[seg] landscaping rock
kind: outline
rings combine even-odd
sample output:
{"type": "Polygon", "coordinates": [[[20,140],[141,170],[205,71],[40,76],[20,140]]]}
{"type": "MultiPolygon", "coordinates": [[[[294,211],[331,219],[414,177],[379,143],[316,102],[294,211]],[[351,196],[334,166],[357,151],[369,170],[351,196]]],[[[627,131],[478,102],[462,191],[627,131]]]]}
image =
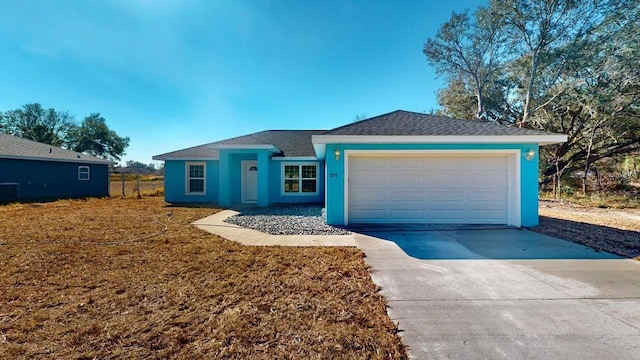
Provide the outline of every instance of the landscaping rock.
{"type": "Polygon", "coordinates": [[[322,206],[313,204],[303,204],[299,205],[276,205],[260,208],[259,207],[242,210],[241,214],[227,218],[225,222],[252,229],[274,235],[347,235],[351,233],[345,229],[328,225],[325,223],[325,215],[322,206]]]}

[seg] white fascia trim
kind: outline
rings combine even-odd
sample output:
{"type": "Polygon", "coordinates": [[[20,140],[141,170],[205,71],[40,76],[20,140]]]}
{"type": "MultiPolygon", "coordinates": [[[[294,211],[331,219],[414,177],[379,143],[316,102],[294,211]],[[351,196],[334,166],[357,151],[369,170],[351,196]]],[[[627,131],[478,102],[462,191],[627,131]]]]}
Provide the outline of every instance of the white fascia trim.
{"type": "Polygon", "coordinates": [[[57,162],[80,163],[92,164],[103,165],[111,165],[116,164],[116,162],[108,160],[101,161],[97,160],[88,160],[80,158],[76,159],[63,159],[40,157],[19,156],[7,155],[0,155],[0,159],[5,158],[5,159],[24,160],[46,161],[57,162]]]}
{"type": "Polygon", "coordinates": [[[295,157],[272,157],[271,160],[276,161],[318,161],[318,159],[314,156],[297,156],[295,157]]]}
{"type": "Polygon", "coordinates": [[[272,152],[282,152],[279,148],[273,145],[267,144],[258,144],[254,145],[213,145],[207,146],[207,148],[214,149],[243,150],[268,150],[272,152]]]}
{"type": "Polygon", "coordinates": [[[505,135],[501,136],[497,135],[485,136],[480,135],[466,136],[393,136],[360,135],[356,136],[340,135],[312,135],[312,141],[313,145],[346,143],[353,144],[453,144],[505,144],[528,143],[536,143],[542,145],[567,142],[568,137],[566,134],[551,134],[547,135],[505,135]]]}

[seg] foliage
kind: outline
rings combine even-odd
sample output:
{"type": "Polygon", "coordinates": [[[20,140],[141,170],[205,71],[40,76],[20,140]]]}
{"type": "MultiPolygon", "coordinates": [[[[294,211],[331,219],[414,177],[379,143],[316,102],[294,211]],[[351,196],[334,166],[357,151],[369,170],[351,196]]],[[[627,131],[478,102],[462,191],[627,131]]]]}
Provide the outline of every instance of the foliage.
{"type": "Polygon", "coordinates": [[[627,0],[492,0],[487,8],[480,8],[470,18],[468,13],[454,14],[433,39],[427,39],[424,51],[428,59],[447,80],[447,86],[439,92],[438,100],[445,114],[467,119],[478,118],[511,126],[525,127],[568,135],[567,143],[545,147],[541,151],[541,168],[544,182],[559,180],[561,175],[581,171],[588,175],[591,165],[599,161],[640,150],[640,71],[636,63],[640,55],[640,9],[635,1],[627,0]]]}
{"type": "MultiPolygon", "coordinates": [[[[446,76],[451,84],[459,90],[472,94],[476,104],[475,109],[463,107],[462,109],[453,107],[447,110],[453,115],[463,114],[464,117],[473,117],[479,119],[487,119],[485,102],[491,100],[489,96],[491,83],[496,81],[496,77],[502,64],[502,60],[507,51],[506,40],[503,33],[499,31],[501,27],[501,20],[495,16],[486,8],[480,7],[471,18],[468,11],[461,13],[453,13],[451,19],[443,25],[434,39],[428,39],[423,50],[431,65],[435,67],[438,73],[446,76]]],[[[447,102],[449,93],[439,93],[439,100],[447,102]]]]}
{"type": "Polygon", "coordinates": [[[57,111],[51,108],[46,110],[38,103],[24,105],[21,109],[10,110],[0,114],[0,132],[11,134],[19,137],[90,154],[95,156],[119,160],[124,153],[130,142],[128,137],[120,137],[106,125],[106,120],[98,113],[94,113],[85,118],[80,125],[76,124],[72,115],[67,112],[57,111]]]}
{"type": "Polygon", "coordinates": [[[72,129],[69,135],[71,139],[69,143],[71,150],[88,153],[97,156],[119,160],[125,149],[129,143],[129,137],[119,137],[114,131],[109,129],[104,118],[98,113],[93,113],[84,119],[80,125],[72,129]]]}
{"type": "Polygon", "coordinates": [[[25,104],[22,108],[8,111],[4,113],[0,113],[0,132],[11,134],[23,138],[56,146],[63,146],[66,142],[66,136],[69,130],[74,126],[73,121],[73,117],[67,112],[63,112],[57,111],[51,108],[45,110],[39,103],[25,104]]]}

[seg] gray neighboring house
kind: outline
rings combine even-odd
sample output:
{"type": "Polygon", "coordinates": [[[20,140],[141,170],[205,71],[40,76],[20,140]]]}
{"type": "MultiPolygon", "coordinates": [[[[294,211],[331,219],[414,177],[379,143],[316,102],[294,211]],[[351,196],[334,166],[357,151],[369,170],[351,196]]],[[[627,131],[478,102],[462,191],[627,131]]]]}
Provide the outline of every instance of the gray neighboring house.
{"type": "Polygon", "coordinates": [[[33,141],[10,135],[0,133],[0,202],[6,202],[26,200],[48,200],[65,198],[101,197],[109,195],[109,167],[113,162],[108,160],[46,144],[33,141]]]}

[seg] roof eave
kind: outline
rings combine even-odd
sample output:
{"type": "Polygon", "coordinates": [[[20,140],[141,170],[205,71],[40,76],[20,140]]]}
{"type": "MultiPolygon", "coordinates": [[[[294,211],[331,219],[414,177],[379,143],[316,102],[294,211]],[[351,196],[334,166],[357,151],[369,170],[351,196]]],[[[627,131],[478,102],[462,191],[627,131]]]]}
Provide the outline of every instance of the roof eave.
{"type": "Polygon", "coordinates": [[[485,136],[479,135],[455,136],[451,135],[441,136],[391,136],[369,135],[312,135],[312,141],[316,155],[319,159],[323,159],[326,154],[326,144],[521,144],[533,144],[546,145],[567,142],[568,136],[564,134],[542,134],[538,135],[489,135],[485,136]]]}
{"type": "Polygon", "coordinates": [[[162,161],[172,160],[183,161],[202,161],[219,160],[219,156],[201,157],[197,157],[175,156],[171,156],[157,155],[152,157],[153,160],[162,161]]]}
{"type": "Polygon", "coordinates": [[[25,160],[42,161],[63,162],[78,163],[97,164],[112,165],[117,163],[110,160],[102,159],[98,159],[94,160],[90,159],[84,159],[80,158],[76,159],[68,159],[52,158],[42,157],[28,156],[6,155],[0,155],[0,158],[10,159],[17,160],[25,160]]]}
{"type": "Polygon", "coordinates": [[[368,135],[316,135],[312,136],[312,144],[317,145],[336,143],[341,143],[362,144],[366,143],[377,144],[408,144],[412,143],[419,144],[489,144],[487,143],[498,144],[535,143],[543,145],[566,142],[568,137],[564,134],[542,134],[540,135],[472,135],[460,136],[456,135],[436,136],[390,136],[368,135]]]}

